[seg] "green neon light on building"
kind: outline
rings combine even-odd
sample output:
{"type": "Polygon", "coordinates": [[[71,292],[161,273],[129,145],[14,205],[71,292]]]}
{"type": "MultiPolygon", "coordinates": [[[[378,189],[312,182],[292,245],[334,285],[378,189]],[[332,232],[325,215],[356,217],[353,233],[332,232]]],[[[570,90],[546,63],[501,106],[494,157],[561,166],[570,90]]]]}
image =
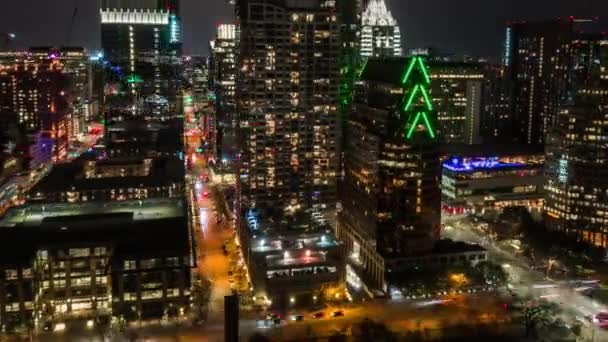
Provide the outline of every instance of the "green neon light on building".
{"type": "Polygon", "coordinates": [[[426,128],[426,130],[431,138],[434,139],[436,138],[435,132],[427,116],[427,113],[421,113],[423,114],[422,116],[424,120],[426,128]]]}
{"type": "Polygon", "coordinates": [[[425,79],[426,83],[430,85],[431,81],[426,67],[422,59],[422,57],[417,57],[418,64],[420,68],[422,71],[423,76],[425,79]]]}
{"type": "Polygon", "coordinates": [[[432,103],[429,96],[427,91],[425,87],[423,86],[418,87],[421,89],[428,111],[433,111],[432,103]]]}
{"type": "Polygon", "coordinates": [[[428,90],[431,80],[426,66],[422,57],[417,56],[411,58],[405,72],[402,77],[403,93],[402,103],[404,104],[402,108],[402,114],[407,116],[406,131],[406,139],[411,140],[419,127],[423,128],[431,139],[435,139],[437,135],[429,117],[433,111],[433,106],[428,90]]]}
{"type": "Polygon", "coordinates": [[[416,85],[411,93],[409,98],[404,108],[404,112],[406,112],[410,109],[416,94],[417,94],[420,85],[416,85]]]}
{"type": "Polygon", "coordinates": [[[417,57],[413,57],[411,61],[403,78],[402,79],[402,84],[404,84],[408,81],[416,63],[416,61],[417,57]]]}
{"type": "Polygon", "coordinates": [[[420,119],[421,114],[419,111],[416,116],[412,124],[411,124],[407,133],[407,139],[411,139],[412,136],[418,124],[419,119],[420,119]]]}
{"type": "Polygon", "coordinates": [[[369,60],[367,57],[364,61],[362,66],[359,72],[358,78],[359,77],[360,79],[367,66],[369,60]]]}

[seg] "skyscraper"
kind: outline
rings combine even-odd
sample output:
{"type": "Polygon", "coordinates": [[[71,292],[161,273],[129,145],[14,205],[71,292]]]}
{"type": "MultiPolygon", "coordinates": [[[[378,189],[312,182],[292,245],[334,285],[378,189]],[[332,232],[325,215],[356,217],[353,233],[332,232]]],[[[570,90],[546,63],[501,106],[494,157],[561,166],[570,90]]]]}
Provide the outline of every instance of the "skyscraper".
{"type": "Polygon", "coordinates": [[[513,116],[513,138],[521,143],[542,145],[546,135],[554,120],[564,93],[564,86],[567,82],[567,64],[565,64],[563,54],[568,51],[568,46],[572,40],[574,19],[558,19],[546,22],[520,23],[512,23],[507,27],[506,36],[504,62],[507,67],[507,76],[510,82],[512,101],[511,105],[513,116]]]}
{"type": "Polygon", "coordinates": [[[558,114],[555,127],[548,134],[546,150],[545,221],[549,228],[570,234],[581,240],[603,247],[608,247],[608,148],[606,144],[608,137],[608,78],[606,70],[608,69],[608,38],[604,35],[580,35],[574,41],[570,62],[572,75],[568,93],[568,104],[561,108],[558,114]]]}
{"type": "Polygon", "coordinates": [[[361,55],[364,57],[385,57],[398,56],[402,55],[401,36],[400,29],[397,22],[388,9],[384,0],[372,0],[367,3],[365,10],[362,14],[360,38],[361,55]]]}
{"type": "Polygon", "coordinates": [[[241,151],[238,184],[240,195],[240,215],[239,232],[258,298],[264,293],[275,298],[273,302],[301,303],[302,299],[285,300],[291,293],[315,293],[307,298],[321,298],[317,291],[339,285],[343,269],[340,263],[336,242],[326,224],[325,213],[335,209],[340,135],[338,120],[340,24],[336,2],[321,0],[300,1],[282,0],[239,0],[236,7],[240,25],[237,90],[237,110],[241,127],[240,139],[241,151]]]}
{"type": "Polygon", "coordinates": [[[302,217],[309,217],[314,212],[329,209],[335,200],[336,175],[338,163],[339,126],[337,120],[337,108],[339,84],[339,67],[337,61],[339,46],[339,25],[335,10],[330,1],[308,1],[306,6],[291,7],[289,1],[242,1],[238,4],[241,27],[239,66],[241,71],[237,87],[238,109],[242,130],[241,183],[243,206],[258,209],[261,218],[278,221],[284,220],[295,221],[302,217]]]}
{"type": "Polygon", "coordinates": [[[238,125],[238,119],[236,113],[236,97],[237,51],[237,32],[235,24],[218,24],[215,40],[211,41],[211,50],[213,70],[212,71],[213,88],[216,94],[218,130],[218,147],[222,158],[233,159],[237,152],[233,150],[236,144],[236,132],[238,125]]]}
{"type": "Polygon", "coordinates": [[[432,84],[430,88],[430,94],[437,113],[437,128],[444,143],[456,143],[472,145],[481,143],[480,125],[482,116],[484,91],[486,72],[483,64],[471,62],[449,62],[437,60],[429,63],[432,84]]]}
{"type": "Polygon", "coordinates": [[[123,76],[120,83],[123,88],[122,93],[130,95],[133,100],[140,101],[151,106],[156,112],[169,109],[176,99],[178,87],[178,75],[181,56],[181,20],[179,14],[179,0],[103,0],[101,5],[102,47],[107,61],[123,76]]]}
{"type": "Polygon", "coordinates": [[[355,93],[354,110],[345,128],[346,134],[344,153],[344,179],[340,189],[340,201],[342,208],[338,217],[338,236],[346,245],[350,260],[361,266],[376,286],[385,290],[389,273],[396,270],[400,260],[430,253],[439,237],[439,228],[441,197],[439,185],[440,167],[436,122],[433,105],[429,93],[431,82],[428,68],[421,57],[388,59],[371,59],[366,65],[355,93]]]}

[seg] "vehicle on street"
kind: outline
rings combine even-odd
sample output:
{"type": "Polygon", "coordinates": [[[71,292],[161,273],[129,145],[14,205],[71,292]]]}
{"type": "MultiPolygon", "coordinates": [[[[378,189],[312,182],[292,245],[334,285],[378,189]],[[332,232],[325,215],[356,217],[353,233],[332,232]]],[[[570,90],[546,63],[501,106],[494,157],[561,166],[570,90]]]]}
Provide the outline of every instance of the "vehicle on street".
{"type": "Polygon", "coordinates": [[[314,314],[311,316],[315,319],[319,319],[324,317],[325,316],[324,312],[318,312],[314,314]]]}
{"type": "Polygon", "coordinates": [[[337,310],[339,311],[335,311],[332,313],[332,317],[340,317],[344,316],[344,311],[342,310],[337,310]]]}
{"type": "Polygon", "coordinates": [[[295,315],[291,315],[290,318],[291,321],[295,321],[297,322],[302,321],[304,320],[304,316],[302,315],[293,314],[295,315]]]}

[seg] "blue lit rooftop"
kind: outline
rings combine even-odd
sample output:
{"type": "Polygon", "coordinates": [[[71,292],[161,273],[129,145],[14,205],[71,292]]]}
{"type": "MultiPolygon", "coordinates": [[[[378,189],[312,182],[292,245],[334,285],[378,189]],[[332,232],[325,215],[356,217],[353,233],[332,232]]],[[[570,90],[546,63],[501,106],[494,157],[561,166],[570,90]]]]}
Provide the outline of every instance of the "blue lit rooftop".
{"type": "Polygon", "coordinates": [[[448,158],[443,164],[443,168],[455,172],[469,172],[482,171],[506,169],[514,169],[527,167],[528,165],[524,163],[500,161],[498,157],[480,158],[470,158],[464,159],[455,157],[453,158],[448,158]]]}

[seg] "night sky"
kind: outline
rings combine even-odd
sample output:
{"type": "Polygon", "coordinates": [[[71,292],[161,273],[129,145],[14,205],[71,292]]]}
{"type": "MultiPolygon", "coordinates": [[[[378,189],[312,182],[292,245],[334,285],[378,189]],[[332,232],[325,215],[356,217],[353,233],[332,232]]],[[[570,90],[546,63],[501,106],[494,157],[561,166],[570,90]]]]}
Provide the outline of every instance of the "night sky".
{"type": "MultiPolygon", "coordinates": [[[[550,18],[561,16],[603,16],[601,25],[603,29],[608,28],[608,0],[387,0],[390,7],[400,23],[406,49],[413,47],[436,46],[445,51],[495,57],[501,53],[505,23],[510,20],[530,20],[550,18]]],[[[99,48],[98,0],[22,0],[14,1],[4,0],[0,17],[0,32],[15,32],[18,36],[17,45],[23,47],[34,45],[65,45],[69,23],[73,12],[73,4],[78,2],[79,10],[75,23],[70,45],[83,45],[89,48],[99,48]]],[[[218,22],[229,22],[232,18],[232,10],[227,4],[228,0],[182,0],[185,51],[207,55],[207,45],[218,22]]]]}

